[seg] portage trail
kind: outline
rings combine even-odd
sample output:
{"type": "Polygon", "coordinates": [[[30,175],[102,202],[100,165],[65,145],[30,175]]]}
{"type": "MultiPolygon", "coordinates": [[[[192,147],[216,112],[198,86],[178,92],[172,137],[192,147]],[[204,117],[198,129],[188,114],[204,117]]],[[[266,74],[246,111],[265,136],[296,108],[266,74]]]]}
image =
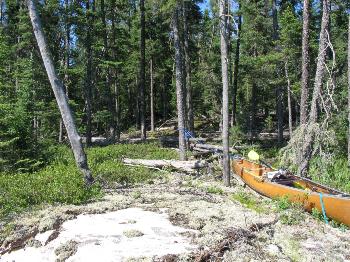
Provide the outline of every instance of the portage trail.
{"type": "Polygon", "coordinates": [[[129,188],[109,190],[101,200],[81,206],[66,205],[50,206],[38,211],[22,215],[6,230],[2,230],[0,251],[2,255],[0,261],[146,261],[350,261],[350,235],[348,230],[329,226],[300,210],[290,209],[279,211],[277,203],[261,197],[246,188],[239,186],[228,188],[208,177],[197,178],[192,176],[177,173],[173,173],[156,181],[151,185],[142,185],[129,188]]]}

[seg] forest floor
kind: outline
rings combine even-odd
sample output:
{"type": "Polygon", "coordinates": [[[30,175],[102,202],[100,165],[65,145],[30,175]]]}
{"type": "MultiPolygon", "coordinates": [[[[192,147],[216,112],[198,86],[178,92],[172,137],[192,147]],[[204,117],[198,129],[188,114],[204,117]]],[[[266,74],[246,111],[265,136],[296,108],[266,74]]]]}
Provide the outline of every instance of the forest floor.
{"type": "MultiPolygon", "coordinates": [[[[64,232],[63,224],[67,221],[74,221],[83,214],[108,214],[112,212],[131,208],[163,214],[173,225],[181,227],[181,232],[173,232],[167,236],[174,236],[174,250],[176,241],[186,241],[187,249],[181,253],[163,252],[141,255],[135,249],[120,257],[120,261],[350,261],[350,237],[349,230],[342,228],[335,228],[283,200],[269,200],[258,195],[249,189],[238,185],[229,188],[224,186],[211,175],[191,176],[178,173],[165,173],[149,184],[143,184],[106,190],[106,194],[100,200],[83,205],[60,205],[50,206],[19,216],[2,231],[2,248],[11,247],[13,251],[0,257],[0,261],[22,261],[15,256],[19,249],[31,247],[39,248],[44,245],[49,245],[64,232]],[[37,236],[46,232],[47,237],[44,243],[39,242],[37,236]]],[[[72,238],[55,250],[56,261],[79,261],[77,256],[80,249],[94,241],[95,236],[91,236],[81,240],[72,238]]],[[[147,232],[134,232],[133,238],[138,238],[147,246],[147,232]]],[[[102,257],[109,250],[100,250],[102,257]]],[[[91,227],[98,226],[92,223],[91,227]]]]}

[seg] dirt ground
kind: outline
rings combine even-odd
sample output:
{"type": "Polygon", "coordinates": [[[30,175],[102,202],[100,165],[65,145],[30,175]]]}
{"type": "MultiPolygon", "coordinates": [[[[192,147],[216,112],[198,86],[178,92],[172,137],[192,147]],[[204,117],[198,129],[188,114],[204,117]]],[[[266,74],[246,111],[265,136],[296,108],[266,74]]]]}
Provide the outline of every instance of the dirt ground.
{"type": "MultiPolygon", "coordinates": [[[[171,222],[175,225],[194,230],[184,234],[188,240],[199,248],[194,252],[175,256],[171,254],[161,257],[131,257],[126,261],[350,261],[350,231],[342,228],[334,228],[300,210],[292,210],[278,211],[275,203],[256,194],[249,189],[238,185],[229,188],[225,187],[219,182],[208,176],[197,177],[176,173],[164,176],[152,184],[109,190],[103,199],[83,206],[63,205],[51,206],[24,214],[15,221],[2,227],[0,238],[0,254],[28,246],[34,246],[38,244],[34,239],[37,234],[51,230],[50,241],[59,235],[62,222],[76,218],[80,214],[99,214],[134,207],[153,212],[167,212],[171,222]],[[237,199],[233,196],[242,194],[248,195],[257,201],[252,205],[247,205],[237,199]]],[[[75,249],[75,242],[72,249],[68,249],[68,255],[62,254],[57,250],[60,258],[56,261],[66,261],[75,249]]]]}

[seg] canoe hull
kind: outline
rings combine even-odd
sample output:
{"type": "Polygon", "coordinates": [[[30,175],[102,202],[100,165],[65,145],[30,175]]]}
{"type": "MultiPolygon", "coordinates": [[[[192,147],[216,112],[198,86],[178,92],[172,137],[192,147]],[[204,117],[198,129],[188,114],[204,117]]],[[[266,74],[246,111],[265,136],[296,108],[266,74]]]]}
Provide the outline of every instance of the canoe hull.
{"type": "Polygon", "coordinates": [[[320,192],[322,192],[322,197],[326,215],[334,220],[342,223],[350,227],[350,197],[342,197],[337,195],[327,194],[326,190],[323,190],[324,187],[320,185],[321,188],[317,188],[319,192],[315,192],[304,190],[270,181],[264,180],[263,175],[268,172],[273,171],[272,169],[243,159],[238,160],[234,159],[232,161],[232,169],[250,188],[267,197],[272,198],[287,197],[290,201],[302,204],[305,209],[310,212],[314,207],[322,213],[322,204],[320,196],[320,192]]]}

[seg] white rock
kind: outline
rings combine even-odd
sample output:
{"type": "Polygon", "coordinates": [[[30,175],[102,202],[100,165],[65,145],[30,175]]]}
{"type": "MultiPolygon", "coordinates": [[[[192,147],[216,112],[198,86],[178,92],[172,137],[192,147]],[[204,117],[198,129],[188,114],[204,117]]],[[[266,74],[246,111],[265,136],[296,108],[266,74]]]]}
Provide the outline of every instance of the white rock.
{"type": "MultiPolygon", "coordinates": [[[[77,252],[66,261],[101,261],[102,257],[104,262],[113,261],[124,261],[130,258],[161,256],[169,254],[181,254],[190,252],[197,248],[195,245],[190,244],[188,239],[181,235],[181,233],[195,230],[190,230],[172,225],[168,219],[168,215],[164,213],[160,214],[143,210],[138,208],[130,208],[105,214],[83,215],[79,215],[76,219],[65,222],[62,226],[62,230],[57,238],[45,246],[37,248],[32,247],[12,252],[1,257],[0,261],[14,261],[19,262],[23,261],[28,262],[53,261],[57,258],[54,251],[61,245],[71,240],[73,240],[79,243],[77,252]],[[122,234],[127,230],[137,230],[145,234],[139,237],[129,238],[122,234]],[[125,221],[136,221],[136,223],[125,223],[125,221]]],[[[52,231],[48,231],[35,237],[42,243],[45,243],[52,231]]]]}

